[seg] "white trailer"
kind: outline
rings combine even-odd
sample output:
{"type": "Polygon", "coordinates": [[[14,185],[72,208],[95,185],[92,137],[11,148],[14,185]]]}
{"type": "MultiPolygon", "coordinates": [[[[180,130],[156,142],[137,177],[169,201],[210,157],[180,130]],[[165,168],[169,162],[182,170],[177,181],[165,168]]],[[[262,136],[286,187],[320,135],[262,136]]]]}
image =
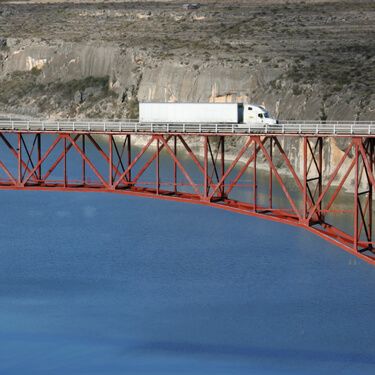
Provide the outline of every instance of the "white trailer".
{"type": "Polygon", "coordinates": [[[165,123],[238,123],[238,105],[230,103],[139,103],[139,121],[142,122],[165,123]]]}
{"type": "Polygon", "coordinates": [[[151,103],[141,102],[139,105],[139,121],[143,123],[211,123],[238,124],[239,128],[243,124],[257,124],[261,125],[268,124],[277,124],[276,120],[271,118],[265,108],[257,105],[237,103],[151,103]]]}

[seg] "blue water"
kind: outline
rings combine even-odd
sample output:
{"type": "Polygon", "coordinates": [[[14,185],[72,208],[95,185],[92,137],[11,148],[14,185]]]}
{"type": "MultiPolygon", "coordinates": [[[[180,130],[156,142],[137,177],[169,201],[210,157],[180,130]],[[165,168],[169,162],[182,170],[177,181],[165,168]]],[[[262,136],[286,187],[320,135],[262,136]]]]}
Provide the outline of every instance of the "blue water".
{"type": "Polygon", "coordinates": [[[0,223],[0,375],[31,374],[66,375],[163,374],[375,374],[375,301],[374,297],[375,269],[303,230],[207,207],[107,194],[32,192],[0,192],[1,218],[0,223]]]}

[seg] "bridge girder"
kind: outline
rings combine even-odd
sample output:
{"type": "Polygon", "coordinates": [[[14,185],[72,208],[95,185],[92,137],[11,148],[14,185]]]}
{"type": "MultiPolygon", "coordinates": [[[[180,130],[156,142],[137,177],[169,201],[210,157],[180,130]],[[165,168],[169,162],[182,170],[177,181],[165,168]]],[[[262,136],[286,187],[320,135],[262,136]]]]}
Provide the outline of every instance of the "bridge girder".
{"type": "Polygon", "coordinates": [[[373,233],[373,209],[372,204],[375,181],[374,174],[374,138],[347,136],[347,146],[335,163],[332,172],[325,172],[323,156],[329,154],[328,136],[314,135],[301,135],[302,145],[298,159],[302,165],[301,172],[297,171],[295,163],[288,155],[283,144],[288,135],[201,135],[192,137],[188,135],[153,133],[145,136],[141,146],[138,138],[129,133],[121,135],[80,132],[8,132],[0,132],[0,189],[19,190],[45,190],[99,192],[108,192],[179,201],[206,205],[305,228],[350,253],[370,263],[375,264],[373,233]],[[350,177],[353,181],[352,202],[350,209],[343,207],[342,196],[343,188],[350,177]],[[231,146],[231,140],[235,137],[240,138],[240,146],[231,146]]]}

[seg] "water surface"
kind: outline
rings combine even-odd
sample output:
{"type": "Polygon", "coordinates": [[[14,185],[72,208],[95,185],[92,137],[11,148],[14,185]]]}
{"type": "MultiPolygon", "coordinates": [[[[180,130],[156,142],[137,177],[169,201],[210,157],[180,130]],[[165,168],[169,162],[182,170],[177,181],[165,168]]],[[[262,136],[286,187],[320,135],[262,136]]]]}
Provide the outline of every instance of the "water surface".
{"type": "Polygon", "coordinates": [[[374,268],[303,230],[207,207],[108,194],[91,193],[11,192],[1,191],[0,202],[2,208],[0,261],[0,374],[62,374],[249,374],[371,374],[375,373],[374,268]]]}

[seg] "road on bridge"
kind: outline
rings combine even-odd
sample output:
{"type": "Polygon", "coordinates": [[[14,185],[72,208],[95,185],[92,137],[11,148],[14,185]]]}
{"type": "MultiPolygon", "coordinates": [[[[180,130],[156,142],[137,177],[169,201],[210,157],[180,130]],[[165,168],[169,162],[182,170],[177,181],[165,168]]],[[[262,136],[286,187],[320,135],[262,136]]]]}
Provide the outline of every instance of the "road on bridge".
{"type": "Polygon", "coordinates": [[[307,134],[305,135],[317,134],[329,136],[345,136],[349,135],[368,136],[375,136],[375,122],[370,121],[366,122],[341,122],[329,121],[325,122],[313,121],[280,121],[278,125],[250,124],[218,124],[204,123],[200,124],[192,123],[180,123],[176,124],[162,123],[142,123],[130,120],[126,121],[119,121],[61,120],[57,121],[45,120],[30,120],[0,119],[0,129],[5,131],[60,132],[90,132],[105,133],[109,132],[120,133],[160,133],[165,134],[169,133],[190,134],[218,134],[222,135],[239,134],[279,134],[296,135],[307,134]]]}

